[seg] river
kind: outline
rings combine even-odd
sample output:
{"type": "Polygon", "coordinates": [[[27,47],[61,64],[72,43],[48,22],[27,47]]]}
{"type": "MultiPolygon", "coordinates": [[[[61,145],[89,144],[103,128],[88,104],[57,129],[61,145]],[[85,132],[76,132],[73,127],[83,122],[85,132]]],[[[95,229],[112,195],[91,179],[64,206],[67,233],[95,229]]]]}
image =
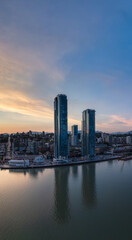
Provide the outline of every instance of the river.
{"type": "Polygon", "coordinates": [[[113,161],[90,164],[83,165],[50,169],[18,170],[4,170],[0,171],[0,240],[72,240],[70,239],[83,240],[87,239],[94,240],[125,240],[132,240],[132,227],[131,223],[132,219],[132,160],[124,162],[120,161],[113,161]]]}

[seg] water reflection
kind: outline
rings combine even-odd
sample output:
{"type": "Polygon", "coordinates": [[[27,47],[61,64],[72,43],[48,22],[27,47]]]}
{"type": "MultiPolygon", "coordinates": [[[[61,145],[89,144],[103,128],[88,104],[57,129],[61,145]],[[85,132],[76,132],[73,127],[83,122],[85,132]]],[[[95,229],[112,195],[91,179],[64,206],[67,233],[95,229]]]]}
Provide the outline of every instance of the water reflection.
{"type": "Polygon", "coordinates": [[[110,165],[114,164],[113,163],[113,160],[109,160],[108,163],[110,165]]]}
{"type": "Polygon", "coordinates": [[[69,173],[70,169],[67,165],[66,167],[59,168],[55,168],[54,170],[55,174],[55,190],[54,194],[55,202],[55,209],[54,211],[55,215],[55,219],[60,223],[64,223],[68,221],[70,217],[70,210],[69,197],[68,180],[69,173]]]}
{"type": "Polygon", "coordinates": [[[95,164],[90,164],[88,165],[83,165],[82,168],[82,188],[83,198],[84,204],[90,207],[93,207],[95,205],[96,201],[96,191],[95,174],[95,164]]]}
{"type": "Polygon", "coordinates": [[[78,166],[76,165],[72,167],[72,172],[74,177],[77,178],[78,174],[78,166]]]}
{"type": "Polygon", "coordinates": [[[34,170],[2,170],[0,176],[1,179],[0,184],[0,240],[21,240],[30,239],[35,240],[39,239],[62,240],[85,239],[89,238],[91,240],[103,239],[110,240],[116,239],[125,240],[123,239],[131,240],[132,232],[131,222],[132,216],[132,191],[131,187],[132,183],[132,161],[113,161],[113,166],[106,162],[93,164],[89,164],[77,166],[78,169],[71,167],[59,167],[55,169],[42,169],[36,169],[37,173],[39,173],[37,179],[34,170]],[[75,175],[72,173],[78,173],[75,179],[75,175]],[[32,175],[36,177],[33,180],[32,175]]]}
{"type": "Polygon", "coordinates": [[[37,168],[33,169],[9,169],[9,173],[12,173],[17,174],[15,173],[23,174],[25,177],[28,173],[31,177],[36,178],[37,178],[39,173],[43,173],[44,169],[45,168],[37,168]]]}
{"type": "Polygon", "coordinates": [[[124,166],[124,162],[125,164],[124,160],[121,165],[121,172],[123,172],[124,166]]]}

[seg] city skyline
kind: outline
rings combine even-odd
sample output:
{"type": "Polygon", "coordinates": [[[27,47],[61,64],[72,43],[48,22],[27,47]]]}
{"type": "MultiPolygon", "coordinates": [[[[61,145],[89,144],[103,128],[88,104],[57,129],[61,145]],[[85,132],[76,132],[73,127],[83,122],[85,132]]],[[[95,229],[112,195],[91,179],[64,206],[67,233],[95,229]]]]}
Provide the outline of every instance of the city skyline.
{"type": "Polygon", "coordinates": [[[7,0],[1,2],[0,15],[1,15],[0,28],[0,115],[0,133],[25,132],[31,129],[33,131],[40,131],[53,132],[54,121],[53,98],[59,93],[67,94],[69,103],[68,107],[69,117],[68,121],[70,130],[72,125],[78,125],[81,130],[81,114],[84,109],[96,109],[96,130],[106,132],[124,132],[132,130],[132,120],[131,101],[130,97],[132,84],[131,78],[132,74],[131,64],[132,60],[132,50],[131,45],[132,39],[131,26],[132,4],[130,0],[125,1],[121,0],[113,1],[70,1],[63,2],[59,0],[55,2],[47,1],[27,1],[7,0]]]}

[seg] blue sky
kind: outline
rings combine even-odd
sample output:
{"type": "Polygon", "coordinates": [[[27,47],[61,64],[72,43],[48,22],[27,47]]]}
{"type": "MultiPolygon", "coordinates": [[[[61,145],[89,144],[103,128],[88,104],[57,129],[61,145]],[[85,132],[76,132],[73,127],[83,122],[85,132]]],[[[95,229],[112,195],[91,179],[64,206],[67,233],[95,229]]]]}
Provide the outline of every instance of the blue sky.
{"type": "Polygon", "coordinates": [[[34,130],[39,131],[43,130],[48,131],[53,131],[53,99],[59,93],[67,94],[68,98],[69,120],[69,130],[72,124],[78,124],[81,128],[81,119],[82,111],[88,108],[94,108],[96,111],[96,129],[109,132],[132,130],[132,102],[131,98],[132,78],[132,2],[127,0],[125,1],[102,0],[86,1],[69,0],[65,1],[35,0],[1,0],[0,7],[0,94],[0,132],[10,132],[34,130]]]}

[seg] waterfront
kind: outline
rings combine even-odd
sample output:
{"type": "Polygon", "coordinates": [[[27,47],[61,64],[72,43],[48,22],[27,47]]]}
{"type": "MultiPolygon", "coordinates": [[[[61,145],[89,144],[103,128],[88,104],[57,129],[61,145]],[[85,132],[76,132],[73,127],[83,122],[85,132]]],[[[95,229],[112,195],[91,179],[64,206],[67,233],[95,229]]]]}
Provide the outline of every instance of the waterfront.
{"type": "MultiPolygon", "coordinates": [[[[112,156],[106,155],[108,156],[99,155],[101,156],[95,156],[94,158],[90,159],[81,159],[83,158],[77,159],[70,159],[67,161],[63,161],[63,160],[59,162],[55,162],[52,160],[45,161],[43,164],[31,164],[28,166],[21,165],[21,161],[19,166],[18,162],[17,160],[16,165],[12,166],[7,163],[5,164],[1,164],[0,167],[1,170],[12,169],[27,169],[44,168],[53,168],[57,167],[78,165],[95,163],[99,162],[103,162],[113,160],[120,160],[121,158],[121,156],[112,156]]],[[[129,159],[131,159],[130,157],[129,159]]],[[[23,159],[22,161],[24,161],[23,159]]]]}
{"type": "Polygon", "coordinates": [[[77,166],[68,166],[51,169],[7,170],[0,172],[0,239],[11,240],[31,239],[35,240],[42,239],[50,240],[69,239],[123,239],[131,240],[132,232],[131,226],[132,210],[132,193],[131,189],[132,181],[132,160],[127,162],[117,161],[111,161],[93,164],[88,164],[77,166]]]}

